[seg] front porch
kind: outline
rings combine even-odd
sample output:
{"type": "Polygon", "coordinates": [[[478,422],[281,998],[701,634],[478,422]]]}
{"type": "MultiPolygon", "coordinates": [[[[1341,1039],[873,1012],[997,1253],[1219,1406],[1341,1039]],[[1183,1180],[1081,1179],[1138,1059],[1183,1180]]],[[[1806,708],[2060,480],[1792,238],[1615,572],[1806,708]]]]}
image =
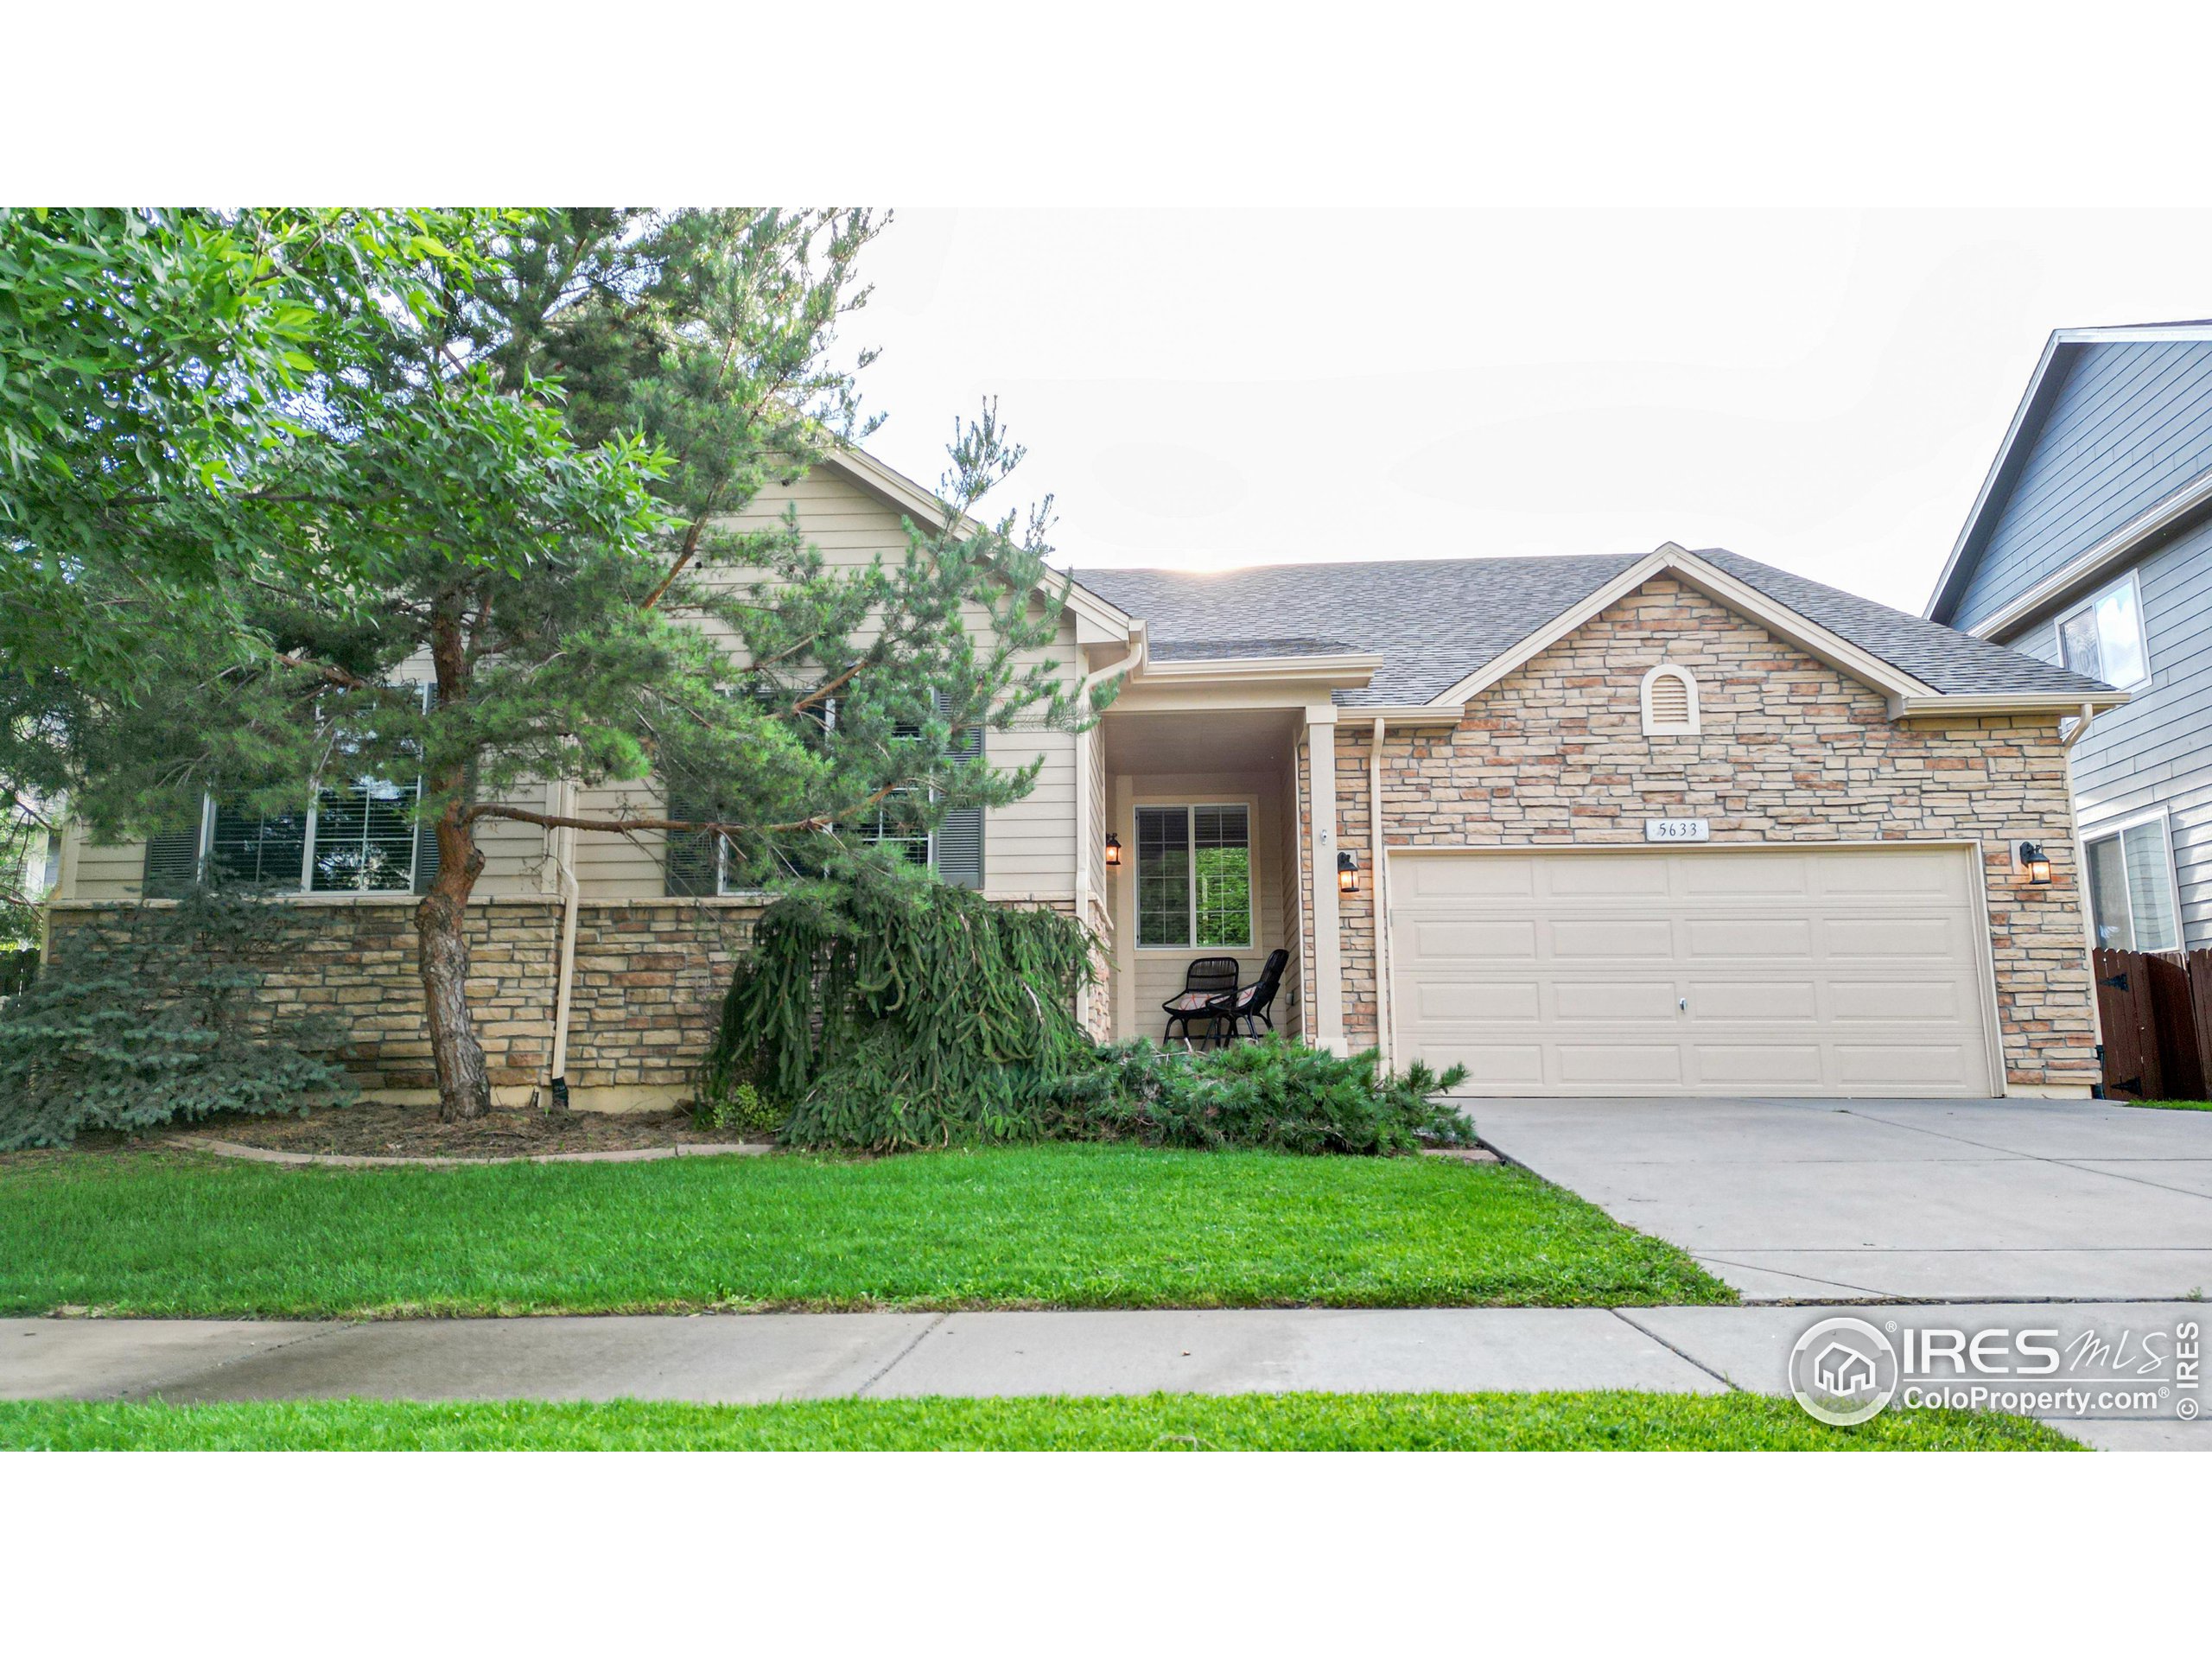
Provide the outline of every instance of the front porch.
{"type": "Polygon", "coordinates": [[[1315,814],[1300,756],[1317,732],[1332,739],[1332,719],[1311,722],[1309,708],[1148,709],[1141,694],[1105,715],[1097,735],[1109,853],[1103,894],[1112,925],[1108,999],[1113,1039],[1162,1038],[1167,1018],[1161,1006],[1183,991],[1190,964],[1203,957],[1233,957],[1241,985],[1253,985],[1275,949],[1287,955],[1270,1014],[1273,1028],[1288,1036],[1342,1047],[1342,997],[1335,963],[1334,799],[1315,814]],[[1331,871],[1319,898],[1329,913],[1317,931],[1314,870],[1331,871]],[[1316,969],[1317,941],[1331,945],[1325,973],[1316,969]]]}

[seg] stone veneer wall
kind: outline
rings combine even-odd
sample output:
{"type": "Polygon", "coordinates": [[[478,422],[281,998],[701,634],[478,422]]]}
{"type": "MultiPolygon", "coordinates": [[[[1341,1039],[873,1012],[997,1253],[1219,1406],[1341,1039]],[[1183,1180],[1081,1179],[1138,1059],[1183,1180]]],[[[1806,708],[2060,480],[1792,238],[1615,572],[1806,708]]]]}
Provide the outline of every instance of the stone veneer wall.
{"type": "Polygon", "coordinates": [[[734,963],[749,945],[760,906],[713,899],[670,899],[579,906],[566,1064],[572,1097],[588,1090],[605,1097],[578,1102],[614,1107],[655,1103],[689,1089],[691,1073],[711,1041],[734,963]]]}
{"type": "MultiPolygon", "coordinates": [[[[2082,905],[2070,835],[2070,798],[2055,715],[1894,723],[1881,694],[1831,669],[1672,578],[1657,578],[1485,692],[1456,729],[1389,736],[1382,766],[1388,845],[1641,845],[1645,816],[1707,816],[1715,842],[1969,840],[1981,844],[2005,1074],[2014,1085],[2082,1090],[2099,1078],[2082,905]],[[1702,732],[1696,736],[1646,737],[1641,732],[1639,683],[1662,652],[1698,677],[1702,732]],[[2030,887],[2014,874],[2010,847],[2020,838],[2038,841],[2051,856],[2051,884],[2030,887]]],[[[1372,887],[1342,907],[1348,1039],[1356,1049],[1376,1040],[1372,887]]],[[[1369,730],[1354,721],[1340,727],[1336,759],[1340,835],[1344,845],[1366,849],[1369,730]]]]}
{"type": "MultiPolygon", "coordinates": [[[[619,1109],[666,1104],[689,1093],[692,1071],[711,1040],[733,965],[749,944],[760,906],[726,900],[671,899],[579,906],[566,1071],[576,1107],[619,1109]]],[[[363,1090],[402,1097],[434,1091],[435,1084],[421,999],[411,899],[289,905],[283,943],[266,969],[261,1001],[270,1019],[312,1014],[334,1018],[347,1034],[346,1068],[363,1090]]],[[[498,1099],[517,1104],[544,1081],[550,1061],[557,986],[560,904],[550,899],[499,898],[473,902],[467,912],[471,953],[470,1002],[498,1099]]],[[[64,902],[54,906],[51,933],[54,957],[120,946],[157,906],[64,902]]],[[[1102,972],[1082,1011],[1099,1034],[1109,1028],[1110,994],[1102,972]]]]}
{"type": "MultiPolygon", "coordinates": [[[[391,1093],[435,1089],[423,1011],[411,896],[391,899],[289,905],[280,950],[264,971],[261,1001],[271,1018],[322,1016],[336,1020],[347,1034],[346,1068],[363,1089],[391,1093]]],[[[505,1099],[540,1082],[550,1053],[560,906],[551,899],[499,899],[471,905],[467,914],[472,965],[467,990],[494,1086],[505,1099]]],[[[143,925],[154,906],[66,903],[54,906],[50,918],[51,954],[57,961],[82,950],[115,948],[143,925]]]]}

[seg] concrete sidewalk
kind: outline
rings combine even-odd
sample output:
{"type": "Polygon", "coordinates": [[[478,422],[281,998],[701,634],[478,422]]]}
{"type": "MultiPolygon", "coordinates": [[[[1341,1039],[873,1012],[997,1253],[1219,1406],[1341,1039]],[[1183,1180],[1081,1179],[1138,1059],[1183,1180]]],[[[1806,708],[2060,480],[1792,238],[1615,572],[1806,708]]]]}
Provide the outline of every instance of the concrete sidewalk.
{"type": "MultiPolygon", "coordinates": [[[[357,1396],[420,1400],[634,1398],[729,1403],[851,1396],[1109,1395],[1165,1390],[1205,1392],[1633,1389],[1690,1393],[1788,1392],[1783,1367],[1796,1337],[1835,1308],[1750,1306],[1598,1309],[1272,1310],[553,1318],[365,1323],[16,1319],[0,1321],[0,1396],[187,1402],[357,1396]]],[[[2055,1325],[2104,1339],[2206,1317],[2201,1304],[1929,1306],[1860,1311],[1916,1325],[2055,1325]]],[[[2166,1419],[2063,1422],[2066,1430],[2099,1446],[2212,1449],[2212,1425],[2166,1419]]]]}

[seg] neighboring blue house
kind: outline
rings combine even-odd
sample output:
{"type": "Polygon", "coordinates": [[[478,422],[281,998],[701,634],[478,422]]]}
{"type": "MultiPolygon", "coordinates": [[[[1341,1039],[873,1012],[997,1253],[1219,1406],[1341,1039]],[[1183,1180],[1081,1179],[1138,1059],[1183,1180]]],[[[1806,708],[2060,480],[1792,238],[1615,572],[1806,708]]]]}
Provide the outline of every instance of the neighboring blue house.
{"type": "Polygon", "coordinates": [[[2076,819],[2087,862],[2094,931],[2101,945],[2150,950],[2212,946],[2212,321],[2061,330],[2051,336],[1926,612],[1928,617],[2132,690],[2130,703],[2097,716],[2073,750],[2076,819]]]}

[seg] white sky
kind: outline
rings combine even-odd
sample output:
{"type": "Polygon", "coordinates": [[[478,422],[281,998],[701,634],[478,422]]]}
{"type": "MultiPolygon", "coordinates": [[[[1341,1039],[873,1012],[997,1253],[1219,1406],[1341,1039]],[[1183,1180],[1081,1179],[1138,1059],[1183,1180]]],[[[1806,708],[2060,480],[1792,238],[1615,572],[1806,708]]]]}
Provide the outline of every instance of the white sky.
{"type": "MultiPolygon", "coordinates": [[[[149,9],[105,47],[103,92],[118,119],[86,127],[71,77],[29,77],[16,89],[19,127],[73,137],[0,156],[0,200],[948,202],[907,207],[865,257],[878,297],[847,336],[886,348],[867,388],[891,419],[872,445],[902,471],[934,481],[950,423],[990,393],[1032,454],[1013,492],[1057,496],[1060,556],[1080,564],[1603,551],[1717,543],[1917,611],[1923,603],[2051,327],[2212,315],[2212,194],[2202,106],[2212,10],[2163,0],[1783,7],[1767,0],[1594,0],[1573,6],[1125,0],[1105,9],[1012,0],[851,0],[830,15],[732,6],[669,14],[668,29],[603,29],[559,0],[518,34],[505,8],[391,0],[369,32],[349,13],[246,0],[284,27],[207,31],[198,10],[149,9]],[[280,84],[320,51],[378,87],[372,143],[356,122],[286,122],[278,142],[242,143],[232,124],[165,119],[181,80],[280,84]],[[499,60],[513,83],[602,94],[604,121],[543,121],[419,71],[425,29],[452,61],[499,60]]],[[[73,61],[75,13],[28,14],[10,42],[26,63],[73,61]]]]}
{"type": "Polygon", "coordinates": [[[876,296],[846,333],[885,348],[864,385],[889,418],[868,447],[904,472],[935,481],[952,419],[990,393],[1029,457],[1007,493],[1057,497],[1056,545],[1065,563],[1205,568],[1276,561],[1613,551],[1718,544],[1914,611],[1923,607],[2051,327],[2212,315],[2212,216],[2044,211],[1467,213],[1440,231],[1378,215],[1354,238],[1331,212],[903,210],[866,257],[876,296]]]}

